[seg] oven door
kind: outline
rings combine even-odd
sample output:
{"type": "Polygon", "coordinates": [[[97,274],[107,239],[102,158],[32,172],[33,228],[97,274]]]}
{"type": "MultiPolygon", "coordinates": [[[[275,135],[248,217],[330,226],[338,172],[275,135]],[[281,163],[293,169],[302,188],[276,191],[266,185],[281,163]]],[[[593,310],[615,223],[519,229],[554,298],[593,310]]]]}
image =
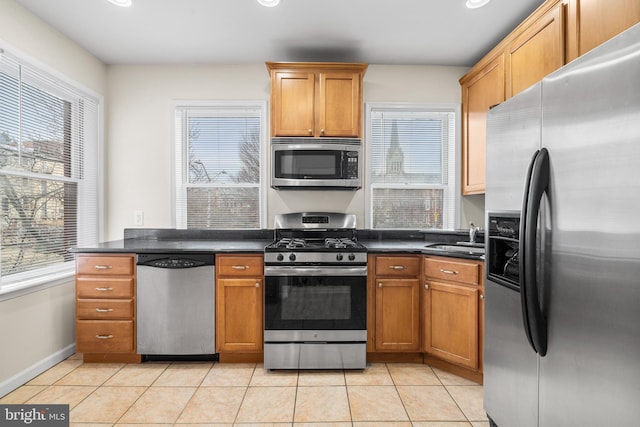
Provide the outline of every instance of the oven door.
{"type": "Polygon", "coordinates": [[[265,297],[264,301],[265,317],[265,336],[271,331],[352,331],[357,330],[366,331],[366,266],[340,267],[310,267],[284,266],[270,267],[266,266],[265,271],[265,297]]]}

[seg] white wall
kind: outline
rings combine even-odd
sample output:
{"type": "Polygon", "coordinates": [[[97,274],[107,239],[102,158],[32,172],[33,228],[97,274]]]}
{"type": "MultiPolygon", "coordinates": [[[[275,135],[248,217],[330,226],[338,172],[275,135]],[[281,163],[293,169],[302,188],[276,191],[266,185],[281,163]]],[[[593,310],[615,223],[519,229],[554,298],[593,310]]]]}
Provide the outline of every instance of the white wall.
{"type": "MultiPolygon", "coordinates": [[[[171,102],[178,100],[269,100],[269,76],[264,64],[245,65],[172,65],[160,66],[116,65],[107,67],[109,85],[107,163],[107,240],[120,239],[124,228],[134,227],[134,210],[144,210],[144,227],[157,228],[172,227],[171,176],[171,102]]],[[[461,67],[415,66],[371,65],[364,77],[364,102],[460,103],[460,88],[458,80],[468,69],[461,67]]],[[[364,225],[364,192],[278,191],[269,188],[267,195],[267,227],[272,226],[274,214],[296,211],[328,210],[355,213],[358,217],[358,223],[364,225]]],[[[477,224],[482,224],[484,215],[463,199],[462,225],[466,226],[469,216],[477,224]]]]}
{"type": "MultiPolygon", "coordinates": [[[[59,285],[8,300],[0,301],[0,391],[0,396],[51,366],[74,351],[75,288],[71,276],[68,281],[59,285]]],[[[71,41],[38,19],[12,0],[0,0],[0,47],[10,53],[15,49],[32,58],[55,74],[64,75],[96,93],[104,95],[106,91],[106,68],[104,64],[71,41]]]]}

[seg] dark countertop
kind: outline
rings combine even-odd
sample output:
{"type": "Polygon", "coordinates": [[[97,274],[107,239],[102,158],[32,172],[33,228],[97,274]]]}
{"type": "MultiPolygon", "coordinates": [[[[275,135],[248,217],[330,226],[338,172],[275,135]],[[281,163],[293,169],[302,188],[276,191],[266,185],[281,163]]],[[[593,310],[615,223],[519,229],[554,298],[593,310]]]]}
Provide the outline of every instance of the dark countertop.
{"type": "MultiPolygon", "coordinates": [[[[173,230],[169,229],[126,229],[124,235],[124,239],[104,242],[89,246],[70,249],[71,253],[154,253],[173,252],[262,253],[265,246],[273,241],[273,230],[215,231],[173,230]]],[[[405,253],[434,255],[479,260],[484,260],[483,256],[461,252],[450,252],[424,247],[433,243],[452,243],[465,240],[469,236],[463,231],[444,232],[440,231],[387,231],[358,230],[359,241],[372,253],[405,253]]]]}

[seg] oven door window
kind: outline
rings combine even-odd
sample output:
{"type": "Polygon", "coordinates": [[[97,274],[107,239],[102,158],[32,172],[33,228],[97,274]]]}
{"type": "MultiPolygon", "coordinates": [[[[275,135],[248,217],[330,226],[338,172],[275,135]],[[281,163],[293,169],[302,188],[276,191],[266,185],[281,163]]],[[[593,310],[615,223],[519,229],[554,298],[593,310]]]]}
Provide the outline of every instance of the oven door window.
{"type": "Polygon", "coordinates": [[[274,152],[275,160],[275,165],[274,172],[276,178],[285,179],[342,179],[342,163],[343,151],[335,150],[278,150],[274,152]]]}
{"type": "Polygon", "coordinates": [[[266,284],[265,295],[265,330],[325,330],[329,329],[344,330],[366,330],[366,277],[338,276],[301,277],[297,276],[284,277],[268,276],[265,280],[266,284]]]}

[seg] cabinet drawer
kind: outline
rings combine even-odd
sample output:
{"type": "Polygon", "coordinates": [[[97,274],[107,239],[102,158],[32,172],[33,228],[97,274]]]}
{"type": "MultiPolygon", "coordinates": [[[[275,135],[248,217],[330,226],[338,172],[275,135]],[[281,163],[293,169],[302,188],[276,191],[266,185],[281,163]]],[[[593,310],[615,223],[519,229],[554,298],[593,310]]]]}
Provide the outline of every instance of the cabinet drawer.
{"type": "Polygon", "coordinates": [[[82,300],[77,300],[76,315],[78,319],[131,319],[133,316],[133,300],[101,299],[86,299],[82,300]]]}
{"type": "Polygon", "coordinates": [[[134,281],[133,278],[120,279],[114,278],[97,279],[91,278],[76,278],[76,286],[77,298],[94,299],[100,299],[104,298],[108,299],[121,298],[133,298],[133,285],[134,281]]]}
{"type": "Polygon", "coordinates": [[[236,256],[218,256],[216,260],[216,267],[219,275],[244,276],[263,276],[263,266],[264,262],[262,256],[248,256],[244,257],[236,256]]]}
{"type": "Polygon", "coordinates": [[[79,275],[127,275],[131,276],[134,274],[135,258],[131,256],[86,256],[78,255],[76,258],[76,273],[79,275]]]}
{"type": "Polygon", "coordinates": [[[425,275],[430,278],[475,285],[479,284],[480,274],[480,265],[476,263],[460,261],[461,260],[450,260],[425,258],[425,275]]]}
{"type": "Polygon", "coordinates": [[[420,258],[416,257],[395,257],[377,256],[375,263],[375,272],[376,276],[418,276],[420,272],[420,258]]]}
{"type": "Polygon", "coordinates": [[[76,350],[80,353],[121,353],[132,352],[134,349],[134,331],[133,320],[124,321],[78,320],[76,323],[76,350]]]}

